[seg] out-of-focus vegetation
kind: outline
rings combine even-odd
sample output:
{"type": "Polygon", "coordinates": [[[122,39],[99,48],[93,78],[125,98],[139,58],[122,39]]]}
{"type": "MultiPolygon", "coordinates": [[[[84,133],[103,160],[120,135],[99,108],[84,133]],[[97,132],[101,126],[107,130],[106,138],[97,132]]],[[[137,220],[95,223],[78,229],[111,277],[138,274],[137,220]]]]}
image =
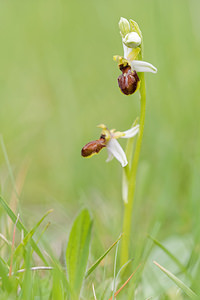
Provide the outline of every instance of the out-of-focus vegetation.
{"type": "MultiPolygon", "coordinates": [[[[118,89],[117,78],[120,72],[111,57],[116,54],[123,55],[123,51],[118,26],[119,17],[123,16],[137,21],[143,33],[145,50],[144,59],[154,64],[159,69],[156,75],[146,75],[147,91],[147,112],[146,125],[139,168],[133,222],[133,257],[139,257],[146,241],[146,234],[156,231],[157,237],[160,241],[165,241],[177,254],[186,263],[191,251],[195,253],[199,246],[199,219],[200,203],[199,199],[200,141],[199,97],[200,21],[199,15],[200,5],[199,0],[177,0],[105,1],[89,0],[83,1],[47,0],[21,1],[0,1],[0,41],[0,129],[18,188],[22,187],[20,195],[20,215],[30,227],[50,208],[54,208],[48,241],[60,255],[60,244],[65,243],[71,220],[80,207],[87,206],[92,213],[94,220],[94,232],[92,250],[93,257],[97,258],[117,237],[121,231],[123,206],[121,196],[121,166],[116,160],[106,164],[106,150],[91,159],[83,159],[80,155],[81,147],[88,142],[99,137],[100,132],[96,125],[104,122],[108,127],[123,130],[128,129],[139,114],[139,106],[138,95],[125,97],[118,89]]],[[[13,188],[3,151],[1,146],[0,151],[0,175],[1,193],[7,201],[17,202],[13,192],[13,188]]],[[[6,218],[1,208],[2,224],[1,232],[5,233],[4,223],[6,218]]],[[[155,251],[153,259],[160,256],[155,251]]],[[[149,270],[157,268],[151,264],[149,270]]]]}

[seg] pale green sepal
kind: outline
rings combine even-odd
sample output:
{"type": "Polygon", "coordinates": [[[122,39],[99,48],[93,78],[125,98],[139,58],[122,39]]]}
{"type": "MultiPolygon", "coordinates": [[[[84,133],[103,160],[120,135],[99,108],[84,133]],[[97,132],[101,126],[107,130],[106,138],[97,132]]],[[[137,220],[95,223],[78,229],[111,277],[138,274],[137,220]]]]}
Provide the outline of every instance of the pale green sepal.
{"type": "Polygon", "coordinates": [[[131,29],[131,31],[137,32],[141,39],[142,39],[142,34],[140,29],[137,23],[138,22],[133,21],[135,20],[130,19],[129,21],[131,29]]]}
{"type": "Polygon", "coordinates": [[[137,32],[133,32],[129,33],[122,39],[124,44],[128,47],[131,48],[136,48],[141,45],[141,38],[137,32]]]}
{"type": "Polygon", "coordinates": [[[124,38],[130,31],[130,26],[128,20],[122,17],[121,16],[119,23],[119,27],[121,36],[124,38]]]}

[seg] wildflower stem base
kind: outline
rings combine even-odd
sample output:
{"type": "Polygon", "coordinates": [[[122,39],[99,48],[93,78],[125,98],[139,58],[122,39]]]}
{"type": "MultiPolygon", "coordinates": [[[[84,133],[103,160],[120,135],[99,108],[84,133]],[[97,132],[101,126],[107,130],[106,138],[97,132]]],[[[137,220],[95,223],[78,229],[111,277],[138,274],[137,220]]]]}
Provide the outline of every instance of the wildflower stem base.
{"type": "Polygon", "coordinates": [[[137,140],[135,150],[134,156],[130,170],[130,171],[127,177],[128,183],[128,199],[127,203],[124,204],[124,208],[123,231],[123,236],[121,248],[120,265],[122,266],[127,262],[130,257],[129,256],[129,250],[131,238],[131,232],[132,214],[134,199],[136,181],[136,177],[139,158],[140,154],[143,135],[145,118],[146,102],[146,93],[145,84],[144,73],[141,73],[140,76],[141,83],[140,90],[140,101],[141,105],[140,118],[140,129],[137,140]]]}

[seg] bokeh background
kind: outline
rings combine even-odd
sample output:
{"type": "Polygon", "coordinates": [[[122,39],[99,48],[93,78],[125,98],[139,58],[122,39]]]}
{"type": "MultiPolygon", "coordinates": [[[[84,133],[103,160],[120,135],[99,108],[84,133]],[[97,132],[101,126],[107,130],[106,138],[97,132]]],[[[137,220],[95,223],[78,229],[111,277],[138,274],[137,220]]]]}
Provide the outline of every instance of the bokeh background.
{"type": "MultiPolygon", "coordinates": [[[[81,147],[88,142],[99,137],[100,132],[96,125],[104,122],[110,129],[127,130],[139,113],[138,92],[133,96],[124,96],[118,89],[117,78],[120,73],[112,57],[116,54],[123,55],[118,23],[120,17],[132,18],[138,22],[143,33],[144,41],[144,59],[158,67],[158,74],[146,74],[147,94],[146,125],[138,174],[133,223],[134,241],[139,242],[158,223],[160,228],[158,235],[160,240],[176,235],[182,236],[189,235],[194,241],[198,236],[199,229],[200,191],[199,179],[200,161],[200,120],[199,116],[200,72],[200,1],[196,0],[154,0],[126,1],[87,0],[83,1],[55,0],[44,0],[26,1],[0,1],[0,129],[18,188],[21,186],[20,199],[21,216],[30,227],[48,208],[55,208],[51,218],[52,225],[49,232],[53,242],[62,241],[66,242],[66,233],[72,220],[81,207],[87,206],[95,218],[93,240],[98,243],[97,252],[121,233],[123,206],[121,195],[121,165],[116,161],[105,163],[107,155],[106,150],[90,159],[83,159],[80,155],[81,147]]],[[[13,189],[2,148],[0,148],[0,173],[1,193],[8,202],[12,199],[13,189]]]]}

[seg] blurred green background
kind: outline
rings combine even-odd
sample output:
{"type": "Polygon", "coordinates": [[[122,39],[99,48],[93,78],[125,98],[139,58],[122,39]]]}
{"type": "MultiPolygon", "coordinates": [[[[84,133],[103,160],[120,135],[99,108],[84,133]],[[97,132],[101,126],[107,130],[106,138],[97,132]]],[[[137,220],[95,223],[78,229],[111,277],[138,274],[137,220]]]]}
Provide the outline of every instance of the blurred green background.
{"type": "MultiPolygon", "coordinates": [[[[80,208],[85,205],[90,209],[95,219],[95,240],[99,239],[103,244],[117,237],[121,230],[123,207],[121,196],[121,166],[116,160],[106,164],[107,153],[104,149],[101,154],[90,159],[83,159],[80,155],[81,148],[86,143],[99,137],[100,130],[95,126],[104,122],[108,127],[123,130],[129,129],[133,121],[139,114],[138,92],[133,96],[127,97],[120,93],[117,82],[120,73],[116,64],[111,57],[116,54],[123,55],[121,40],[118,28],[118,21],[121,16],[136,20],[142,30],[144,39],[144,59],[158,67],[158,74],[146,74],[147,92],[147,104],[146,125],[139,168],[135,204],[133,233],[138,241],[159,221],[160,225],[159,236],[161,240],[173,234],[191,234],[195,237],[199,229],[200,190],[199,186],[200,152],[199,84],[200,80],[200,20],[199,16],[200,4],[198,0],[174,0],[164,1],[159,0],[121,1],[89,0],[83,1],[49,0],[21,1],[0,1],[0,128],[15,177],[23,187],[20,197],[20,204],[22,215],[28,224],[33,224],[48,208],[55,208],[52,216],[55,235],[58,237],[65,233],[69,223],[80,208]]],[[[13,190],[2,149],[0,149],[0,173],[1,193],[9,203],[13,190]]]]}

